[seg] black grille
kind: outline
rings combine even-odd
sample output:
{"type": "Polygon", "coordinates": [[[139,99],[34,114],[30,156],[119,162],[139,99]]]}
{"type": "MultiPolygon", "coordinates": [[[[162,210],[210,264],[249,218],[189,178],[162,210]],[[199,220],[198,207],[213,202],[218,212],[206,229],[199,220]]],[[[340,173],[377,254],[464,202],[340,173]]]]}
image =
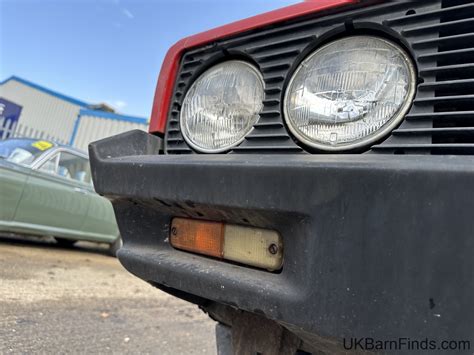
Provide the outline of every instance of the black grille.
{"type": "Polygon", "coordinates": [[[318,14],[318,18],[307,18],[262,29],[232,38],[221,40],[204,47],[191,50],[183,56],[175,86],[175,92],[171,105],[165,141],[165,149],[167,154],[185,154],[194,152],[184,141],[179,128],[179,113],[184,95],[194,80],[204,71],[217,62],[228,59],[244,59],[254,62],[261,70],[265,83],[264,107],[253,130],[239,146],[233,148],[231,152],[262,153],[321,153],[301,145],[287,130],[282,113],[282,105],[284,90],[291,74],[302,60],[318,46],[327,41],[342,36],[359,33],[376,34],[390,38],[406,46],[413,56],[417,64],[419,77],[418,89],[412,107],[399,127],[388,137],[362,152],[396,154],[474,154],[474,3],[466,0],[422,0],[418,1],[396,1],[350,8],[338,13],[318,14]]]}

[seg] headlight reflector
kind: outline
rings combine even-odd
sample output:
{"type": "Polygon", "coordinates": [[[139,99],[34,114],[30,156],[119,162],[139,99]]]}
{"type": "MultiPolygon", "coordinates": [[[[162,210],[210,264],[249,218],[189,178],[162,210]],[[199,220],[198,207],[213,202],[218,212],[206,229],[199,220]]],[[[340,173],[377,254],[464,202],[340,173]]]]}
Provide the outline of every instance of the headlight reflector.
{"type": "Polygon", "coordinates": [[[240,143],[249,132],[258,119],[260,111],[263,105],[264,85],[263,79],[259,71],[252,65],[243,61],[231,60],[215,65],[202,74],[191,86],[184,99],[181,111],[181,130],[185,139],[190,146],[202,152],[215,153],[224,151],[240,143]]]}
{"type": "Polygon", "coordinates": [[[312,53],[299,66],[291,79],[286,92],[284,106],[285,118],[290,130],[299,140],[308,145],[320,149],[333,151],[357,148],[375,141],[393,129],[400,121],[410,106],[414,95],[416,79],[415,69],[410,58],[401,47],[382,38],[370,36],[351,36],[331,42],[312,53]]]}

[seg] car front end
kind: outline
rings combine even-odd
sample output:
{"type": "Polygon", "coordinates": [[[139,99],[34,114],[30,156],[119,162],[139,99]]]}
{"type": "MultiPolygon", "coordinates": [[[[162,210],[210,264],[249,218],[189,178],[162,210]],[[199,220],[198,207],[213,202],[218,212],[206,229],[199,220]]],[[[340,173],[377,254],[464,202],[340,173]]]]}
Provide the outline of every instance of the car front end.
{"type": "Polygon", "coordinates": [[[133,131],[99,141],[89,146],[95,189],[112,200],[124,244],[118,258],[130,272],[165,291],[196,304],[221,324],[217,334],[229,341],[235,353],[291,353],[297,350],[328,353],[349,350],[409,351],[425,339],[431,350],[444,350],[442,341],[465,342],[463,351],[469,351],[474,319],[471,304],[474,274],[472,226],[474,162],[474,3],[442,0],[385,2],[373,1],[328,0],[301,3],[184,39],[169,49],[158,82],[149,133],[133,131]],[[353,339],[371,339],[382,342],[382,348],[350,348],[353,339]]]}

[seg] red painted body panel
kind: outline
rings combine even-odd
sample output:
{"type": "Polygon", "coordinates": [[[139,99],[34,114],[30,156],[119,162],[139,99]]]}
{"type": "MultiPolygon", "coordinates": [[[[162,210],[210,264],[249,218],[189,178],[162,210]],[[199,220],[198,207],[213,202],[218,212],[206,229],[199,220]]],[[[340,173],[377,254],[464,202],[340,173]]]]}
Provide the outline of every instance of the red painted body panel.
{"type": "Polygon", "coordinates": [[[149,129],[150,132],[157,132],[164,133],[168,114],[170,100],[173,93],[174,84],[180,60],[183,53],[187,49],[203,45],[213,41],[268,25],[293,19],[302,16],[334,8],[359,2],[359,0],[317,0],[315,1],[307,1],[265,13],[229,24],[204,32],[182,39],[170,48],[165,57],[159,76],[155,94],[149,129]]]}

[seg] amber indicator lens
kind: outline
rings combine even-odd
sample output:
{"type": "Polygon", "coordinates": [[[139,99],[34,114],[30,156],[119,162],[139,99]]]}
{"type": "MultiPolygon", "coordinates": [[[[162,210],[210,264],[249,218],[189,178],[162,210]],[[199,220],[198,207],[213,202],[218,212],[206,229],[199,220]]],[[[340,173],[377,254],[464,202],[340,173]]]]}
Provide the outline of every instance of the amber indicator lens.
{"type": "Polygon", "coordinates": [[[170,243],[174,248],[214,257],[238,262],[244,264],[273,271],[281,269],[283,261],[283,246],[281,237],[276,231],[258,228],[214,222],[197,220],[182,218],[173,218],[172,223],[170,237],[170,243]]]}
{"type": "Polygon", "coordinates": [[[194,220],[180,218],[176,218],[172,220],[171,236],[170,240],[172,245],[176,248],[221,258],[223,257],[223,233],[224,225],[221,223],[202,221],[198,222],[194,220]]]}

